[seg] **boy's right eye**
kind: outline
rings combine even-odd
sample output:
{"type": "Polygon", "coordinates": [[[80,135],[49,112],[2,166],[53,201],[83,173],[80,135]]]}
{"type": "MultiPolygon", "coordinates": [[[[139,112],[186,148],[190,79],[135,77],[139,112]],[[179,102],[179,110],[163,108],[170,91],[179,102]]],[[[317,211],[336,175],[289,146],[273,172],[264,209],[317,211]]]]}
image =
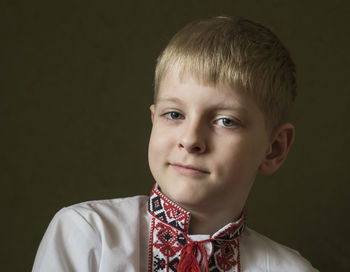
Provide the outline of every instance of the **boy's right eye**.
{"type": "Polygon", "coordinates": [[[181,113],[174,111],[170,111],[172,112],[168,112],[164,114],[165,117],[171,120],[176,120],[183,119],[183,115],[181,113]]]}

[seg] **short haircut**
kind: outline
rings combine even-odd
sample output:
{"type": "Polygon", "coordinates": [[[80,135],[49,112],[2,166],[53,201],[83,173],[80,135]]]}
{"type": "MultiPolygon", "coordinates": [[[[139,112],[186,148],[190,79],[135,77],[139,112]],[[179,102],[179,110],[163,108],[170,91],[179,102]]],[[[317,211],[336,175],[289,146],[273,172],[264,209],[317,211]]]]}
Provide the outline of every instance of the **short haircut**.
{"type": "Polygon", "coordinates": [[[180,68],[180,76],[188,72],[197,79],[200,83],[215,86],[222,84],[244,91],[251,95],[265,115],[266,124],[270,130],[287,121],[290,110],[296,95],[295,65],[287,50],[275,34],[266,27],[247,19],[221,16],[192,22],[188,24],[175,35],[158,58],[155,74],[155,91],[154,95],[156,103],[159,86],[161,81],[169,69],[176,66],[180,68]]]}

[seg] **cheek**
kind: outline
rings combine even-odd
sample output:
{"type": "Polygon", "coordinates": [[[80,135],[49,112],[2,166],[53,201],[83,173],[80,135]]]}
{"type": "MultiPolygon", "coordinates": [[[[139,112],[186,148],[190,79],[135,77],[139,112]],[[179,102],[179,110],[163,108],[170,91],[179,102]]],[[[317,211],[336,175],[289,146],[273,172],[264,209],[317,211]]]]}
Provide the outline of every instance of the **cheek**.
{"type": "Polygon", "coordinates": [[[157,157],[157,153],[159,153],[159,144],[157,144],[158,140],[157,139],[157,135],[155,130],[153,128],[152,130],[149,143],[148,151],[148,155],[150,166],[151,166],[154,164],[155,160],[157,157]]]}
{"type": "Polygon", "coordinates": [[[245,179],[256,171],[259,165],[260,157],[257,152],[255,144],[243,138],[242,139],[234,139],[230,141],[225,145],[221,145],[219,151],[212,162],[217,165],[218,176],[219,175],[225,176],[226,179],[239,179],[237,180],[245,179]]]}
{"type": "Polygon", "coordinates": [[[167,151],[162,149],[168,149],[173,146],[176,141],[176,138],[177,130],[170,126],[167,126],[160,122],[162,121],[158,121],[153,127],[150,139],[150,143],[152,144],[152,148],[158,150],[165,151],[167,151]]]}
{"type": "Polygon", "coordinates": [[[148,150],[148,154],[149,162],[151,167],[161,162],[163,158],[167,155],[171,146],[171,142],[168,136],[169,133],[165,130],[163,130],[155,126],[154,126],[151,133],[148,150]]]}
{"type": "Polygon", "coordinates": [[[157,168],[159,168],[159,150],[157,150],[157,146],[156,142],[157,142],[154,132],[153,128],[152,130],[148,148],[148,161],[150,170],[154,178],[157,180],[157,176],[156,178],[155,174],[160,171],[157,171],[157,168]]]}

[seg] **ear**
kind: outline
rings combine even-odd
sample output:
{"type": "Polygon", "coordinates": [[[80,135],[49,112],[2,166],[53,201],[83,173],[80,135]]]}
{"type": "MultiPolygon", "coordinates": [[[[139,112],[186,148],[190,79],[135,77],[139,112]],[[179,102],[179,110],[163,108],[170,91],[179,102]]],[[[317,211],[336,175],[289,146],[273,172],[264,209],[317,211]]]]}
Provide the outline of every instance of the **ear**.
{"type": "Polygon", "coordinates": [[[262,174],[271,174],[275,172],[282,165],[286,158],[294,140],[295,136],[295,130],[293,125],[289,123],[285,123],[278,127],[273,131],[270,143],[267,150],[266,155],[259,168],[259,172],[262,174]]]}
{"type": "Polygon", "coordinates": [[[153,103],[150,107],[151,115],[151,119],[153,124],[154,118],[155,105],[153,103]]]}

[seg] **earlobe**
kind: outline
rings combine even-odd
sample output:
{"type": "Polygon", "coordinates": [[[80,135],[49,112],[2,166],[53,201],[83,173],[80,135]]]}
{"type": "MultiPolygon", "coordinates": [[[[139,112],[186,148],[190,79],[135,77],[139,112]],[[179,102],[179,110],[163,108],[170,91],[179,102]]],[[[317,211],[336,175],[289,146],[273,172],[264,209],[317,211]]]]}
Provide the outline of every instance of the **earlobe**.
{"type": "Polygon", "coordinates": [[[155,106],[153,103],[150,107],[151,115],[151,120],[153,124],[154,118],[154,114],[155,106]]]}
{"type": "Polygon", "coordinates": [[[285,123],[275,129],[272,135],[271,141],[267,150],[266,155],[259,168],[259,172],[262,174],[272,174],[283,164],[294,141],[295,135],[295,130],[293,125],[289,123],[285,123]]]}

